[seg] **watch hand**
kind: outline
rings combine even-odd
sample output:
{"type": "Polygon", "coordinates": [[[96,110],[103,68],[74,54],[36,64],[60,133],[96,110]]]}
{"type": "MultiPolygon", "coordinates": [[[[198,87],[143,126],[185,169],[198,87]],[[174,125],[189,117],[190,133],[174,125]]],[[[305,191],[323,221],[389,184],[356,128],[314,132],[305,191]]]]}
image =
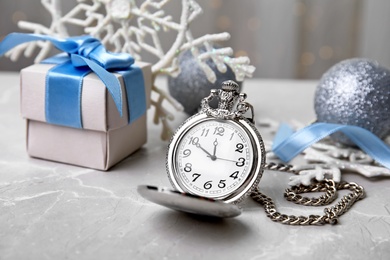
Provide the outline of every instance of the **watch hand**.
{"type": "Polygon", "coordinates": [[[216,148],[218,144],[217,137],[214,142],[213,141],[214,147],[213,155],[216,159],[216,148]]]}
{"type": "Polygon", "coordinates": [[[209,157],[213,160],[217,159],[216,158],[216,157],[212,155],[199,144],[201,143],[197,143],[196,146],[198,148],[199,148],[207,154],[208,156],[209,157]]]}
{"type": "Polygon", "coordinates": [[[223,160],[237,163],[239,161],[228,159],[217,157],[216,158],[216,159],[221,160],[223,160]]]}

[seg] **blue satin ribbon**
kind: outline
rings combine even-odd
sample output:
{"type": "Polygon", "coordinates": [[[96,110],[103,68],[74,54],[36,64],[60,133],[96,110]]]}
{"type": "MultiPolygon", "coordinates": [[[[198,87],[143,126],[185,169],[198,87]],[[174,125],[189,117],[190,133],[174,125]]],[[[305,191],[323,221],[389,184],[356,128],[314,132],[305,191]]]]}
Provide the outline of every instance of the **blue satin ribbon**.
{"type": "Polygon", "coordinates": [[[145,89],[138,86],[144,86],[144,80],[142,70],[134,65],[133,64],[130,70],[122,71],[117,71],[117,73],[122,74],[126,88],[126,92],[127,102],[129,109],[129,123],[140,117],[145,113],[146,109],[146,98],[145,89]]]}
{"type": "Polygon", "coordinates": [[[82,128],[81,107],[82,83],[82,79],[91,71],[87,68],[77,68],[73,66],[70,61],[68,61],[52,68],[48,73],[46,77],[45,115],[47,123],[77,128],[82,128]]]}
{"type": "Polygon", "coordinates": [[[386,167],[390,169],[390,147],[387,145],[379,138],[371,132],[363,128],[356,126],[325,123],[315,123],[295,132],[286,124],[282,124],[275,136],[272,149],[275,154],[283,161],[287,162],[294,158],[306,148],[324,138],[334,133],[339,131],[345,134],[352,141],[376,161],[386,167]]]}
{"type": "Polygon", "coordinates": [[[134,60],[128,53],[115,53],[107,52],[99,40],[88,36],[71,37],[66,39],[57,39],[53,37],[44,35],[16,33],[10,33],[0,44],[0,56],[16,46],[25,43],[38,40],[49,41],[58,49],[67,53],[54,56],[43,61],[43,63],[59,64],[50,70],[46,79],[46,121],[50,123],[79,128],[82,128],[81,109],[81,95],[83,78],[89,73],[93,71],[102,81],[110,93],[121,116],[123,115],[122,106],[122,98],[123,94],[119,80],[112,72],[120,73],[124,78],[128,101],[129,119],[129,123],[135,120],[146,111],[146,97],[142,70],[138,67],[134,65],[134,60]]]}

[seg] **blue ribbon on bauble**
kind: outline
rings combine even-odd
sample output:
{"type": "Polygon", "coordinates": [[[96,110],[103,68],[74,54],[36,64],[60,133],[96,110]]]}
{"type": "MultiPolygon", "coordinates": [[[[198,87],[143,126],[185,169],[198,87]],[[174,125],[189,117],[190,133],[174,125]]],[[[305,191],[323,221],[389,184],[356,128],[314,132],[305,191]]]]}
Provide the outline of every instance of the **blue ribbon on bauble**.
{"type": "Polygon", "coordinates": [[[81,107],[81,96],[82,92],[83,78],[93,71],[103,82],[113,99],[120,115],[123,116],[122,106],[123,94],[121,89],[121,85],[118,79],[113,73],[117,73],[121,74],[124,80],[129,113],[129,124],[145,113],[146,109],[146,97],[142,70],[138,67],[134,65],[134,58],[130,55],[126,53],[112,53],[107,51],[99,40],[87,35],[60,39],[45,35],[16,33],[11,33],[4,38],[0,45],[0,56],[18,45],[29,42],[38,40],[49,41],[58,49],[65,52],[45,60],[41,63],[52,64],[58,64],[49,71],[46,77],[46,102],[45,106],[46,120],[48,123],[77,128],[82,128],[81,107]]]}
{"type": "Polygon", "coordinates": [[[339,131],[346,135],[350,140],[358,146],[376,161],[386,167],[390,169],[390,147],[387,145],[379,138],[371,132],[359,126],[335,124],[319,122],[318,123],[314,123],[304,128],[294,132],[292,128],[286,124],[282,124],[275,136],[272,148],[273,152],[283,161],[287,162],[291,160],[309,146],[334,133],[339,131]]]}

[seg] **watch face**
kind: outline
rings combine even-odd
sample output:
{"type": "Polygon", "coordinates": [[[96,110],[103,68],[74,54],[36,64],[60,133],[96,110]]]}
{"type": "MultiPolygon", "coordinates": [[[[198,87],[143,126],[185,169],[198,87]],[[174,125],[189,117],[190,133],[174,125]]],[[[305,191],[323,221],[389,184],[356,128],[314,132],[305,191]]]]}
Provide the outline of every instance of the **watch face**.
{"type": "Polygon", "coordinates": [[[185,124],[174,139],[171,145],[171,155],[169,155],[171,161],[171,165],[170,169],[173,173],[173,184],[183,191],[191,193],[200,196],[216,199],[232,198],[233,194],[238,194],[234,200],[247,191],[259,178],[253,175],[258,174],[260,170],[259,163],[262,159],[261,148],[258,152],[259,147],[256,143],[260,140],[254,140],[253,133],[248,132],[247,128],[237,121],[231,120],[223,120],[211,118],[205,118],[191,123],[185,124]]]}

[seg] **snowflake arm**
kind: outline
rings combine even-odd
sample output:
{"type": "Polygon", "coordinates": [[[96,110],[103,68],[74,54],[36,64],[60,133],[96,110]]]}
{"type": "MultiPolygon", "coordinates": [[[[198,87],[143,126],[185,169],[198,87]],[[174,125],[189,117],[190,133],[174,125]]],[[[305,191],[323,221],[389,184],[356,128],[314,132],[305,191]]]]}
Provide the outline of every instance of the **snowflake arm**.
{"type": "Polygon", "coordinates": [[[97,2],[93,2],[92,5],[90,5],[83,3],[78,4],[78,5],[61,18],[61,21],[65,24],[71,24],[87,28],[96,21],[97,25],[98,23],[99,25],[104,18],[104,15],[97,13],[97,10],[101,7],[101,3],[97,2]],[[85,17],[85,19],[75,18],[80,15],[81,15],[85,17]]]}
{"type": "Polygon", "coordinates": [[[296,186],[302,184],[306,186],[311,185],[313,178],[320,182],[326,178],[331,178],[336,182],[340,182],[341,178],[341,173],[340,169],[335,166],[330,166],[318,164],[312,164],[308,165],[303,165],[295,166],[292,168],[300,174],[290,177],[289,185],[296,186]]]}
{"type": "Polygon", "coordinates": [[[157,124],[161,122],[163,127],[161,134],[161,139],[164,140],[169,140],[169,139],[173,133],[173,131],[168,122],[168,121],[172,121],[174,118],[173,114],[169,112],[164,107],[162,102],[166,101],[174,107],[176,111],[181,111],[183,110],[182,106],[164,91],[160,89],[153,85],[153,89],[158,95],[157,101],[151,100],[151,102],[154,106],[155,107],[155,111],[153,121],[156,125],[157,124]]]}

